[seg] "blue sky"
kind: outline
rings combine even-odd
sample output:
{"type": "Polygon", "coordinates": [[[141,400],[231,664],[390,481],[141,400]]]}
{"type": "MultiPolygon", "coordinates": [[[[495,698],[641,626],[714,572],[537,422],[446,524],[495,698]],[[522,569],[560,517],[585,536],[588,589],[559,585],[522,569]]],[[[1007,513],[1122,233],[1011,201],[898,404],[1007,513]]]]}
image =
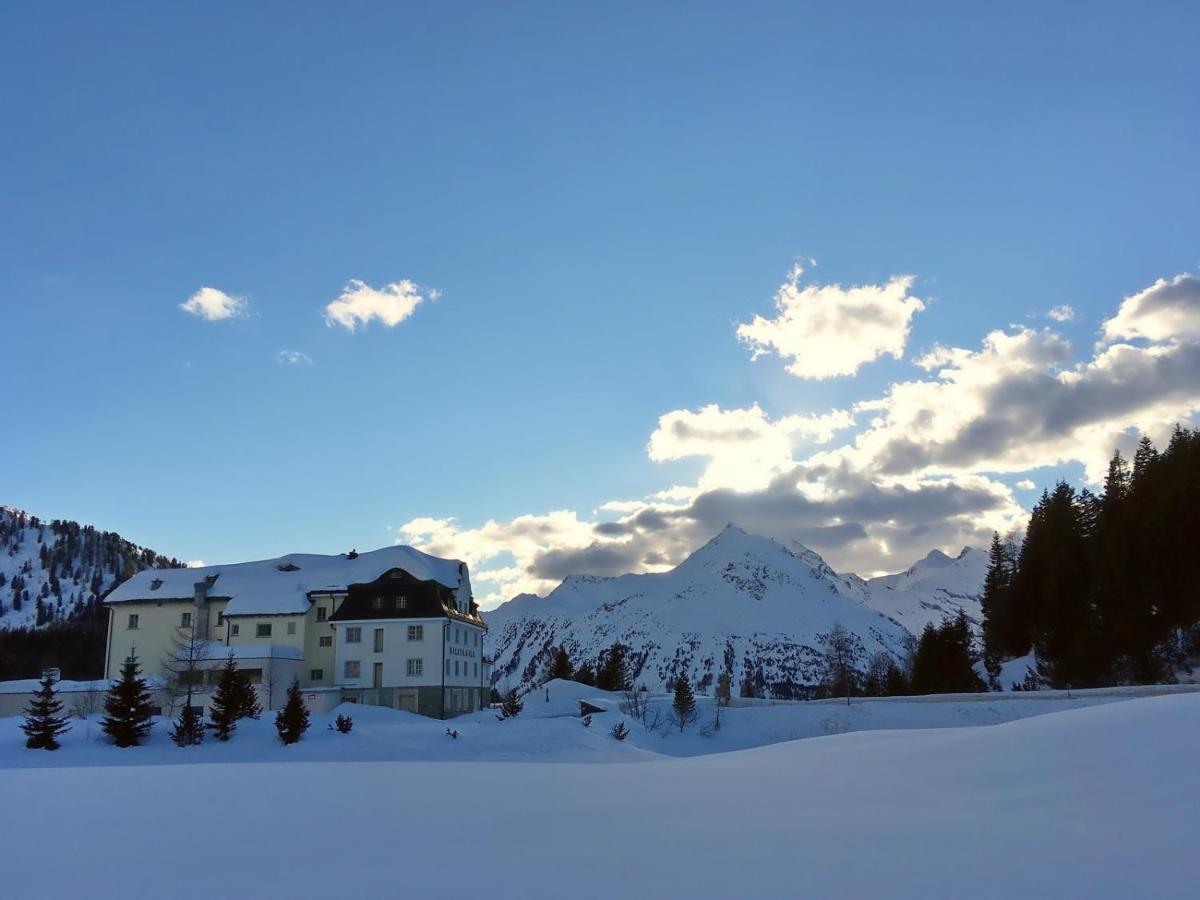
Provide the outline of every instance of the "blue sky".
{"type": "MultiPolygon", "coordinates": [[[[898,382],[956,380],[913,362],[937,345],[978,353],[992,330],[1030,328],[1041,378],[1097,361],[1099,331],[1127,298],[1180,276],[1185,325],[1196,310],[1189,277],[1200,268],[1196,32],[1200,16],[1194,4],[777,4],[352,4],[72,5],[10,7],[0,39],[0,96],[7,135],[0,145],[0,318],[8,372],[0,502],[105,526],[168,553],[208,562],[382,545],[397,537],[469,559],[491,597],[545,586],[571,568],[601,572],[666,565],[705,537],[727,510],[754,529],[811,543],[839,566],[874,571],[907,565],[918,548],[959,544],[1012,521],[1037,493],[1016,484],[1083,477],[1105,446],[1192,416],[1200,403],[1177,367],[1128,389],[1137,397],[1027,446],[963,458],[944,448],[971,423],[946,423],[904,472],[867,439],[872,403],[898,382]],[[878,286],[906,274],[923,308],[900,324],[902,353],[870,359],[849,375],[798,378],[771,347],[755,361],[737,326],[776,315],[775,298],[797,262],[805,269],[795,286],[878,286]],[[791,461],[667,448],[654,461],[646,450],[664,415],[714,406],[725,412],[759,408],[765,421],[849,410],[855,422],[829,441],[791,435],[791,461]],[[422,300],[402,322],[329,323],[327,308],[354,279],[375,291],[409,280],[422,300]],[[927,488],[985,484],[995,503],[916,512],[905,505],[927,488]],[[239,314],[211,322],[180,307],[204,286],[241,301],[239,314]],[[766,486],[799,473],[808,493],[784,502],[766,486]],[[312,362],[280,363],[281,351],[300,351],[312,362]],[[674,484],[674,500],[646,499],[674,484]],[[1044,316],[1067,304],[1069,322],[1044,316]]],[[[1187,327],[1171,334],[1124,328],[1108,341],[1154,357],[1195,337],[1187,327]]]]}

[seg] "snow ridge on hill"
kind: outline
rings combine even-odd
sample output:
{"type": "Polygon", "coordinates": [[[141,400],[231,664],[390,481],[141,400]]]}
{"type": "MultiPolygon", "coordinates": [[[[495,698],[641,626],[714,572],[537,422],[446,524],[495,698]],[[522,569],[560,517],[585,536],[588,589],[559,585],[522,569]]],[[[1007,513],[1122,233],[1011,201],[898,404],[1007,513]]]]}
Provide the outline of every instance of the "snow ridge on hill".
{"type": "Polygon", "coordinates": [[[899,657],[908,633],[903,625],[868,604],[870,592],[862,578],[835,573],[819,555],[797,543],[789,547],[730,525],[670,572],[612,577],[571,576],[547,596],[521,595],[485,615],[490,627],[494,682],[505,686],[535,684],[558,645],[565,645],[575,663],[597,662],[602,651],[617,640],[629,647],[634,681],[659,690],[684,674],[703,691],[710,690],[721,671],[731,671],[735,686],[746,680],[775,697],[804,696],[820,680],[821,640],[838,623],[857,637],[856,664],[863,669],[872,655],[883,652],[899,657]]]}
{"type": "Polygon", "coordinates": [[[180,563],[127,541],[119,535],[69,521],[54,520],[49,522],[15,509],[0,505],[0,629],[35,627],[72,618],[94,618],[98,613],[98,604],[116,585],[145,568],[179,567],[180,563]]]}

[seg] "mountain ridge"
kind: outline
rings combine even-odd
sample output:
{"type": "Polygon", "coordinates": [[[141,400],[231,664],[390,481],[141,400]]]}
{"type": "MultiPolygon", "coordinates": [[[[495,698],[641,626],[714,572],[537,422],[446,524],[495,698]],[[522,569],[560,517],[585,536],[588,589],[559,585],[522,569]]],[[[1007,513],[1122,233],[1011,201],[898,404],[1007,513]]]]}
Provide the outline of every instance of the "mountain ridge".
{"type": "Polygon", "coordinates": [[[674,568],[666,572],[609,576],[570,576],[546,596],[522,594],[483,615],[490,625],[494,684],[507,686],[535,684],[554,649],[563,644],[576,662],[597,663],[605,649],[617,639],[629,647],[635,682],[664,688],[682,673],[705,691],[722,670],[776,696],[807,696],[819,682],[822,639],[838,623],[856,637],[855,666],[864,670],[872,656],[882,652],[899,659],[914,632],[961,608],[978,621],[978,593],[986,566],[979,570],[980,551],[965,546],[956,558],[935,550],[901,573],[869,579],[833,570],[820,555],[796,541],[785,543],[747,532],[731,523],[674,568]],[[937,575],[945,569],[951,574],[950,591],[937,575]]]}

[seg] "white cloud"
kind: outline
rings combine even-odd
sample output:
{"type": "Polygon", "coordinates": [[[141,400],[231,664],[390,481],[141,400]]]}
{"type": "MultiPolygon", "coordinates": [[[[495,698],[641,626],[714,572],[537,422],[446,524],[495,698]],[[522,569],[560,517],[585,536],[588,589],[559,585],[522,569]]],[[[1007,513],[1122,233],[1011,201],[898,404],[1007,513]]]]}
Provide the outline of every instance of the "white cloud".
{"type": "Polygon", "coordinates": [[[1142,338],[1154,342],[1200,338],[1200,277],[1182,273],[1169,281],[1160,278],[1151,286],[1124,299],[1114,317],[1105,321],[1101,327],[1105,341],[1142,338]]]}
{"type": "Polygon", "coordinates": [[[1200,406],[1200,344],[1175,344],[1139,348],[1125,343],[1106,348],[1086,363],[1070,364],[1071,346],[1054,332],[1023,329],[991,332],[980,350],[952,353],[934,378],[892,384],[883,398],[858,404],[855,411],[877,410],[882,414],[848,446],[835,449],[830,455],[849,460],[857,467],[889,475],[980,472],[1018,472],[1071,461],[1083,462],[1092,481],[1100,479],[1114,448],[1131,449],[1133,429],[1161,439],[1175,422],[1187,420],[1200,406]]]}
{"type": "Polygon", "coordinates": [[[1051,319],[1058,322],[1067,322],[1073,320],[1076,316],[1076,312],[1072,306],[1064,304],[1052,308],[1045,314],[1051,319]]]}
{"type": "Polygon", "coordinates": [[[227,294],[217,289],[205,286],[189,297],[180,307],[184,311],[208,321],[215,321],[244,316],[248,313],[248,304],[245,298],[227,294]]]}
{"type": "Polygon", "coordinates": [[[357,279],[351,279],[340,294],[325,307],[324,318],[328,326],[338,325],[353,332],[359,324],[365,325],[375,318],[388,327],[393,327],[411,316],[419,305],[426,300],[437,300],[438,292],[425,289],[407,279],[387,284],[381,288],[374,288],[357,279]]]}
{"type": "Polygon", "coordinates": [[[796,265],[776,294],[775,303],[778,314],[773,320],[757,315],[750,323],[739,325],[737,336],[753,350],[754,358],[770,352],[789,360],[787,371],[800,378],[820,379],[855,374],[862,365],[886,354],[900,359],[905,347],[912,317],[925,308],[923,301],[908,294],[914,280],[911,276],[897,276],[882,285],[864,285],[845,288],[839,285],[800,285],[803,268],[796,265]]]}
{"type": "Polygon", "coordinates": [[[467,559],[485,609],[523,591],[547,592],[567,573],[596,574],[659,570],[676,563],[729,521],[783,540],[797,539],[821,553],[835,568],[860,572],[899,571],[933,547],[985,546],[990,534],[1023,523],[1027,515],[1012,493],[1035,488],[1029,472],[1066,463],[1082,463],[1091,482],[1101,481],[1114,447],[1128,455],[1142,432],[1163,443],[1176,421],[1195,426],[1200,409],[1200,342],[1176,326],[1172,341],[1140,347],[1122,342],[1095,348],[1088,359],[1074,362],[1071,345],[1054,331],[1016,327],[990,332],[976,349],[937,347],[918,361],[926,371],[846,410],[771,418],[759,405],[725,410],[716,404],[663,414],[647,444],[649,458],[662,462],[699,457],[706,464],[695,484],[674,484],[645,498],[610,500],[590,519],[567,509],[464,528],[451,519],[415,519],[400,528],[403,538],[427,550],[467,559]],[[874,416],[861,430],[841,435],[862,412],[874,416]],[[1002,474],[1021,475],[1013,489],[996,477],[1002,474]]]}
{"type": "Polygon", "coordinates": [[[281,365],[295,365],[310,366],[314,365],[313,359],[304,352],[296,350],[280,350],[276,356],[277,363],[281,365]]]}
{"type": "Polygon", "coordinates": [[[831,440],[834,433],[853,426],[853,417],[848,411],[836,410],[820,416],[794,415],[772,421],[757,404],[747,408],[723,410],[715,404],[706,406],[697,411],[677,410],[662,416],[646,447],[650,460],[661,462],[699,456],[708,458],[709,462],[699,484],[702,488],[725,487],[747,490],[762,487],[776,474],[791,463],[795,444],[806,439],[821,443],[831,440]]]}

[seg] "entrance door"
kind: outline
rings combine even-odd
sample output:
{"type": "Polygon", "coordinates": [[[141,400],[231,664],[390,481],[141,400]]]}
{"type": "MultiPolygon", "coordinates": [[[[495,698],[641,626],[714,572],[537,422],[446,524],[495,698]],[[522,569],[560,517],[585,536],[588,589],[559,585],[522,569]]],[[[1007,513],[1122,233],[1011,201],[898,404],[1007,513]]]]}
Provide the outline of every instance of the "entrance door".
{"type": "Polygon", "coordinates": [[[398,709],[415,713],[418,712],[418,704],[417,699],[418,695],[416,690],[400,690],[398,693],[398,709]]]}
{"type": "Polygon", "coordinates": [[[383,679],[383,666],[382,662],[375,662],[373,666],[373,688],[381,688],[383,679]]]}

